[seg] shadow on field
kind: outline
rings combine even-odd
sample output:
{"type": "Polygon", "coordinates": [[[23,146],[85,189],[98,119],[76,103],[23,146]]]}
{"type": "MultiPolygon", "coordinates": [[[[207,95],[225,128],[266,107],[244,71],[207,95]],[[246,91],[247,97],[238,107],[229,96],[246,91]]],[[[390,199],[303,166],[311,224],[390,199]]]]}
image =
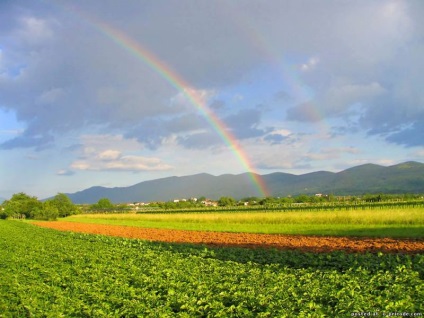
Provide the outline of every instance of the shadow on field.
{"type": "Polygon", "coordinates": [[[411,238],[413,239],[424,240],[424,226],[410,225],[412,226],[407,225],[403,226],[395,227],[391,226],[374,228],[366,227],[362,228],[356,227],[353,229],[345,228],[347,229],[338,228],[333,231],[328,229],[325,233],[325,235],[338,236],[361,237],[388,238],[393,238],[406,239],[411,238]]]}
{"type": "Polygon", "coordinates": [[[206,259],[213,259],[226,262],[247,263],[262,265],[291,268],[296,269],[306,269],[310,268],[322,270],[345,272],[349,270],[365,270],[371,272],[375,272],[383,270],[388,271],[392,271],[401,266],[406,266],[411,267],[418,272],[421,278],[424,278],[424,254],[411,255],[401,254],[371,253],[348,253],[340,251],[336,251],[328,253],[319,253],[305,252],[294,250],[259,249],[253,249],[233,247],[213,247],[202,245],[171,243],[153,242],[145,242],[153,248],[180,254],[187,257],[197,256],[206,259]]]}

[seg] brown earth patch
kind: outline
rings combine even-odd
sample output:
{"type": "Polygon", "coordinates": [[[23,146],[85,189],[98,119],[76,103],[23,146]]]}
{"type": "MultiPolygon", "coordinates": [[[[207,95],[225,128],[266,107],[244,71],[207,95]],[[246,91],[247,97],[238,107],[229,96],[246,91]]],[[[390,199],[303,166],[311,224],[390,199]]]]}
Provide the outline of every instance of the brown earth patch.
{"type": "Polygon", "coordinates": [[[342,250],[348,252],[377,252],[402,253],[415,254],[424,252],[424,240],[416,239],[369,238],[357,237],[308,236],[241,233],[215,232],[178,230],[144,228],[127,226],[106,225],[56,221],[58,222],[33,222],[33,224],[43,227],[66,231],[88,233],[139,239],[154,241],[188,243],[203,244],[213,246],[233,246],[253,248],[271,248],[295,250],[300,250],[310,252],[328,252],[338,250],[342,250]]]}

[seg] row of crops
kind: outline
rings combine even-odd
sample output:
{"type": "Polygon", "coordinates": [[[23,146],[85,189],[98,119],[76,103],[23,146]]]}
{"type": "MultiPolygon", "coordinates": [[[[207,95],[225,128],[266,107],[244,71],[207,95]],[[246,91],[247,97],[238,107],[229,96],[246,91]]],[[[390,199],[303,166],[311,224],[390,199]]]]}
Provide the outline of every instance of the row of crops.
{"type": "MultiPolygon", "coordinates": [[[[424,207],[424,201],[422,200],[391,202],[390,201],[382,202],[355,202],[357,203],[345,202],[317,203],[302,203],[280,204],[276,204],[245,206],[227,206],[205,207],[175,208],[170,209],[145,207],[138,209],[137,213],[143,214],[154,213],[154,214],[163,213],[167,214],[172,213],[188,212],[199,213],[222,212],[240,212],[259,211],[268,212],[278,211],[282,212],[299,211],[349,211],[354,210],[397,209],[406,209],[424,207]]],[[[120,213],[124,212],[112,209],[108,211],[106,210],[98,211],[102,213],[120,213]]]]}
{"type": "Polygon", "coordinates": [[[0,317],[276,317],[338,317],[357,312],[424,312],[424,255],[358,254],[347,254],[340,252],[325,254],[315,254],[290,251],[237,249],[233,248],[208,248],[200,246],[158,243],[101,236],[60,232],[41,228],[19,221],[0,221],[0,317]]]}

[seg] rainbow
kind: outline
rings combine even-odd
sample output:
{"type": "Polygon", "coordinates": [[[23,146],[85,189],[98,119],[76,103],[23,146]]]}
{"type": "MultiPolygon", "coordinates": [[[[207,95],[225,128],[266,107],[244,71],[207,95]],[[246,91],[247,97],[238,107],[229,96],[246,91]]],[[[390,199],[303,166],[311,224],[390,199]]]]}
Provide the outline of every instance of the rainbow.
{"type": "Polygon", "coordinates": [[[222,15],[229,16],[235,28],[239,31],[240,37],[245,39],[250,45],[252,50],[257,51],[261,56],[265,58],[266,65],[270,65],[274,71],[278,74],[279,78],[277,78],[281,83],[282,88],[289,93],[293,100],[292,104],[300,105],[307,103],[303,110],[306,118],[312,123],[319,125],[321,130],[328,131],[328,127],[325,122],[325,114],[319,108],[317,104],[311,102],[314,98],[314,91],[304,83],[301,78],[301,65],[292,62],[287,56],[283,55],[281,51],[276,50],[273,42],[260,32],[260,29],[244,16],[243,12],[230,1],[221,2],[222,15]]]}
{"type": "Polygon", "coordinates": [[[247,155],[240,145],[237,139],[228,129],[221,119],[208,108],[202,96],[187,82],[180,75],[174,71],[150,51],[139,43],[118,29],[109,25],[104,22],[87,15],[78,10],[72,9],[71,10],[81,16],[101,33],[122,48],[142,62],[168,82],[172,86],[182,93],[188,100],[199,112],[229,148],[244,168],[248,173],[252,183],[256,189],[260,197],[268,197],[269,193],[265,183],[260,175],[256,172],[247,155]]]}

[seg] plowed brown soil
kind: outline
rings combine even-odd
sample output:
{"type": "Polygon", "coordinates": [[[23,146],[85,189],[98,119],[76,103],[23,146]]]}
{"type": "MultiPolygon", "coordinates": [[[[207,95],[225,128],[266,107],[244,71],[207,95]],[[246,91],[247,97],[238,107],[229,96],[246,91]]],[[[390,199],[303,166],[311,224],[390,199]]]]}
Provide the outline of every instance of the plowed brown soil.
{"type": "Polygon", "coordinates": [[[374,252],[407,253],[412,254],[424,252],[424,240],[379,238],[338,237],[322,236],[279,235],[261,234],[194,231],[142,228],[128,226],[106,225],[92,224],[56,221],[58,222],[34,222],[33,224],[43,227],[66,231],[79,232],[148,240],[153,241],[189,243],[203,244],[213,246],[233,246],[255,248],[261,247],[293,250],[294,249],[311,252],[328,252],[338,250],[342,250],[348,252],[374,252]]]}

